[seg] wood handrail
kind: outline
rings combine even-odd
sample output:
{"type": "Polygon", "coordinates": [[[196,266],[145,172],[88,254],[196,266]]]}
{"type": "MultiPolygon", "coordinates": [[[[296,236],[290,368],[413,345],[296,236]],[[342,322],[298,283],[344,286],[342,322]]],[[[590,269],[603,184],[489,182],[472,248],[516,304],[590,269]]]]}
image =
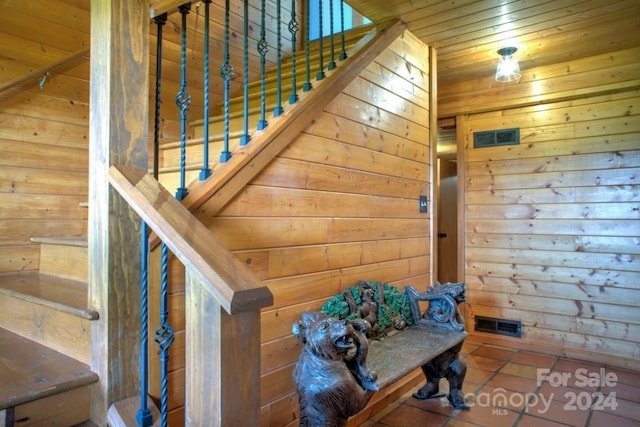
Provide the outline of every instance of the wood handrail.
{"type": "Polygon", "coordinates": [[[46,66],[40,68],[15,79],[4,84],[0,85],[0,97],[6,92],[10,90],[40,79],[44,75],[62,67],[62,66],[66,65],[74,60],[87,54],[91,50],[88,48],[84,48],[54,62],[46,66]]]}
{"type": "Polygon", "coordinates": [[[230,314],[253,311],[273,304],[273,297],[269,289],[261,285],[260,280],[236,257],[200,222],[150,175],[146,171],[137,168],[112,166],[109,170],[109,180],[112,186],[181,261],[187,270],[199,277],[202,283],[209,285],[207,289],[218,301],[221,306],[230,314]]]}

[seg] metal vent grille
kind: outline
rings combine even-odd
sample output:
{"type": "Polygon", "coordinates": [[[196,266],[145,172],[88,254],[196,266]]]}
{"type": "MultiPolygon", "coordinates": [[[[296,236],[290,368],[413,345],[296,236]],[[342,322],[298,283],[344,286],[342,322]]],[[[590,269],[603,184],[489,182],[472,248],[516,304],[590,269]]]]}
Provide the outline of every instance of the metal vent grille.
{"type": "Polygon", "coordinates": [[[521,321],[486,317],[475,316],[475,329],[476,331],[492,333],[509,336],[520,338],[522,335],[522,326],[521,321]]]}
{"type": "Polygon", "coordinates": [[[518,145],[520,141],[519,134],[519,128],[510,128],[512,129],[507,129],[478,132],[474,132],[474,148],[479,148],[509,145],[518,145]]]}

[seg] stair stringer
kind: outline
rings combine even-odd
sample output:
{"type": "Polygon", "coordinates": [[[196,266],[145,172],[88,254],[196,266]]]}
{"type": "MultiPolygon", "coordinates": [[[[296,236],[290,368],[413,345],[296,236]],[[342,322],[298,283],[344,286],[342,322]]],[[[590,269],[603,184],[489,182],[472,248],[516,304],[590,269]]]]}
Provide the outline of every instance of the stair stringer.
{"type": "Polygon", "coordinates": [[[358,76],[369,64],[404,32],[406,25],[398,20],[392,20],[381,24],[361,39],[348,54],[348,58],[341,62],[335,70],[327,72],[325,79],[317,83],[312,91],[300,94],[300,100],[289,108],[283,115],[272,120],[266,129],[253,134],[250,144],[233,153],[232,158],[226,163],[217,168],[212,176],[206,180],[192,183],[189,187],[189,194],[182,202],[192,213],[206,202],[208,215],[217,213],[231,200],[304,130],[308,127],[316,116],[358,76]]]}

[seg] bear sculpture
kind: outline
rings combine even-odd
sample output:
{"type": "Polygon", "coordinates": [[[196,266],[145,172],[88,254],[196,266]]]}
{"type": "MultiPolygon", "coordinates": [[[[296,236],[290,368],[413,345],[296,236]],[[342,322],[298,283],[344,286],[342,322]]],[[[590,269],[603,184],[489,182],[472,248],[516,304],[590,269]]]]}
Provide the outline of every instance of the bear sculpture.
{"type": "Polygon", "coordinates": [[[321,312],[304,312],[301,319],[292,326],[293,335],[304,345],[293,375],[299,398],[301,427],[339,427],[346,426],[347,419],[364,408],[373,394],[378,388],[375,383],[376,374],[367,370],[365,363],[368,350],[368,342],[366,335],[371,327],[364,319],[340,320],[328,316],[321,312]]]}

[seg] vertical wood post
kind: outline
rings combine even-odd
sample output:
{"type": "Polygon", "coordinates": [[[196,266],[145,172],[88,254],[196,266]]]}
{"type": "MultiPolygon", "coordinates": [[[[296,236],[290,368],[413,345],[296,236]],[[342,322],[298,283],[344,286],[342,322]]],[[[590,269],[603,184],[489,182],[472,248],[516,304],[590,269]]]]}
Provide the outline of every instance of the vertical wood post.
{"type": "Polygon", "coordinates": [[[126,165],[147,169],[149,60],[148,49],[149,27],[149,5],[147,0],[91,0],[90,144],[89,185],[89,297],[91,306],[99,312],[100,318],[92,324],[92,368],[101,378],[91,392],[91,418],[97,425],[106,425],[106,411],[112,403],[135,395],[139,389],[140,259],[139,219],[122,199],[109,186],[106,173],[110,165],[126,165]]]}
{"type": "Polygon", "coordinates": [[[230,427],[255,425],[260,416],[259,412],[260,402],[260,321],[259,310],[231,315],[225,311],[194,275],[187,273],[185,288],[186,345],[185,426],[226,426],[230,427]]]}

